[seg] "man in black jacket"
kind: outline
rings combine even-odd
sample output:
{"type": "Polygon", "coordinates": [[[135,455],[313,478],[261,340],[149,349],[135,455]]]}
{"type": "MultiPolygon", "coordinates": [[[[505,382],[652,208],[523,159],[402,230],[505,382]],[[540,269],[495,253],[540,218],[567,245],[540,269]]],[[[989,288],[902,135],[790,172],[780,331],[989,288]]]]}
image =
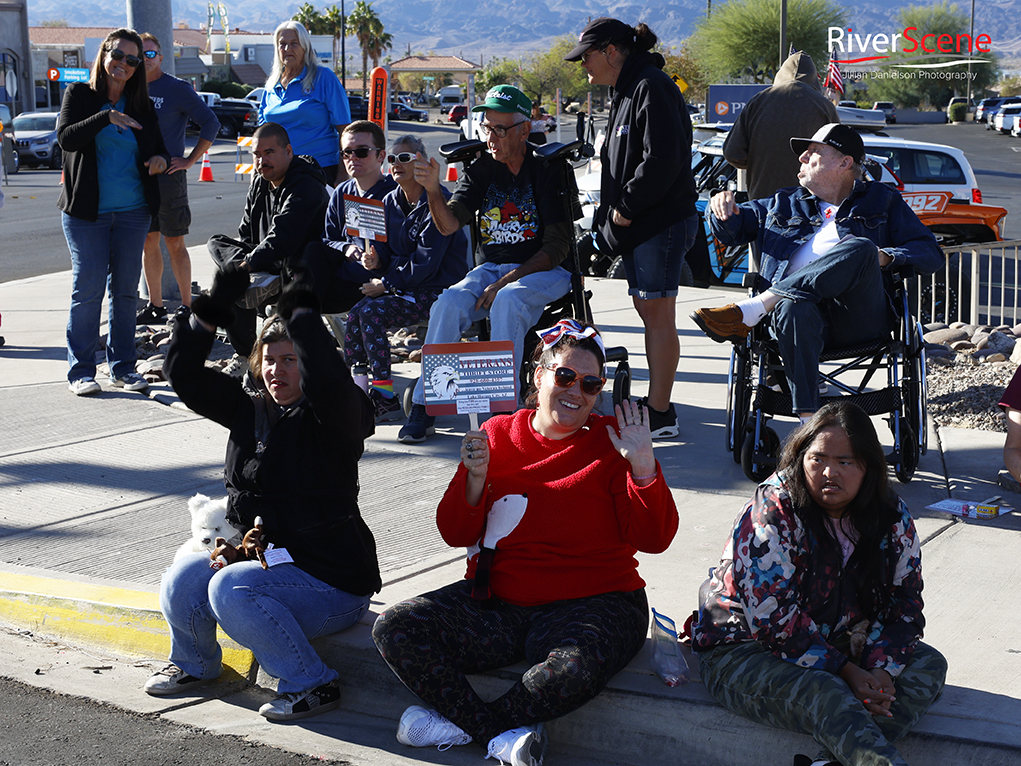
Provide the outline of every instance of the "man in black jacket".
{"type": "Polygon", "coordinates": [[[224,371],[236,376],[243,375],[256,338],[255,323],[257,309],[279,292],[280,282],[307,245],[321,233],[329,197],[324,174],[316,161],[309,156],[294,156],[286,130],[276,123],[265,123],[254,131],[252,150],[255,171],[260,177],[253,181],[248,193],[244,215],[238,229],[238,240],[221,234],[212,236],[207,244],[211,256],[221,268],[232,263],[252,273],[253,286],[235,309],[235,320],[225,330],[236,355],[224,371]]]}

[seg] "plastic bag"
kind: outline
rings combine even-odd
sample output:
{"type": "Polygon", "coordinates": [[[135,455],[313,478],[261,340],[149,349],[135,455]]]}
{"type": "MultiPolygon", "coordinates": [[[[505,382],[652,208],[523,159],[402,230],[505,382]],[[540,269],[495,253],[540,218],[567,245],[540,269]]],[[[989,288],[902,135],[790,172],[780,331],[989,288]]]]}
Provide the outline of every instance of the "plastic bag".
{"type": "Polygon", "coordinates": [[[652,633],[652,666],[657,675],[670,687],[687,684],[689,680],[689,672],[687,664],[680,650],[676,626],[673,620],[652,609],[653,620],[652,633]]]}

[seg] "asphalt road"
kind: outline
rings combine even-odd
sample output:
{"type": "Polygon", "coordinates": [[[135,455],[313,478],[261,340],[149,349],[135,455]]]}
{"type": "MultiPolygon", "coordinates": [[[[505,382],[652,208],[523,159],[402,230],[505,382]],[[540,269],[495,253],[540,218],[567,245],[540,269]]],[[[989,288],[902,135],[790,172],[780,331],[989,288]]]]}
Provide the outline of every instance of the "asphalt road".
{"type": "MultiPolygon", "coordinates": [[[[25,169],[10,178],[4,189],[7,199],[6,207],[0,211],[0,282],[67,270],[70,264],[56,204],[59,193],[59,171],[44,169],[25,169]]],[[[976,172],[985,203],[1008,208],[1006,238],[1021,238],[1021,226],[1018,222],[1021,202],[1021,140],[988,131],[982,125],[890,125],[886,131],[890,136],[955,145],[965,151],[976,172]]],[[[241,216],[247,184],[243,176],[234,181],[235,153],[232,142],[218,140],[210,157],[215,183],[198,183],[199,165],[190,171],[189,193],[193,220],[190,234],[184,239],[187,246],[201,245],[214,233],[234,233],[241,216]]],[[[460,140],[460,133],[452,126],[400,121],[389,126],[390,139],[409,133],[422,138],[432,156],[443,143],[460,140]]],[[[573,136],[573,129],[564,129],[573,136]]]]}

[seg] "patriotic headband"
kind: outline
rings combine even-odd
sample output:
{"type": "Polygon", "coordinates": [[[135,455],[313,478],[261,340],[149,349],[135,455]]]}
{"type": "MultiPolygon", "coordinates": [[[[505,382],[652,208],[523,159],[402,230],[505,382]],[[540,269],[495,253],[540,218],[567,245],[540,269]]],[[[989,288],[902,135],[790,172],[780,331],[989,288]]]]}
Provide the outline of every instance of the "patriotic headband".
{"type": "Polygon", "coordinates": [[[563,319],[553,326],[544,330],[535,331],[543,343],[544,351],[556,345],[563,337],[568,336],[581,340],[592,337],[605,358],[605,349],[603,341],[597,330],[592,326],[584,326],[575,319],[563,319]]]}

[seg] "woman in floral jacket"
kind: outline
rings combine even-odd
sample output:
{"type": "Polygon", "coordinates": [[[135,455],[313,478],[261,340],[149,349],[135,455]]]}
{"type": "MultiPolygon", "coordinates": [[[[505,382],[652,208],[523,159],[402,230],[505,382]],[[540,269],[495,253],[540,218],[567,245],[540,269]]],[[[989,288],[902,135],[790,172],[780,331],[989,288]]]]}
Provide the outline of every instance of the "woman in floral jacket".
{"type": "MultiPolygon", "coordinates": [[[[869,417],[853,404],[839,402],[823,406],[785,445],[777,473],[764,482],[739,516],[703,603],[695,637],[702,677],[712,695],[729,710],[763,723],[813,735],[823,749],[814,764],[907,764],[892,743],[912,728],[942,692],[947,662],[938,651],[919,642],[924,627],[920,547],[913,521],[904,503],[889,489],[884,452],[869,417]]],[[[812,763],[807,756],[797,756],[794,764],[812,763]]]]}

